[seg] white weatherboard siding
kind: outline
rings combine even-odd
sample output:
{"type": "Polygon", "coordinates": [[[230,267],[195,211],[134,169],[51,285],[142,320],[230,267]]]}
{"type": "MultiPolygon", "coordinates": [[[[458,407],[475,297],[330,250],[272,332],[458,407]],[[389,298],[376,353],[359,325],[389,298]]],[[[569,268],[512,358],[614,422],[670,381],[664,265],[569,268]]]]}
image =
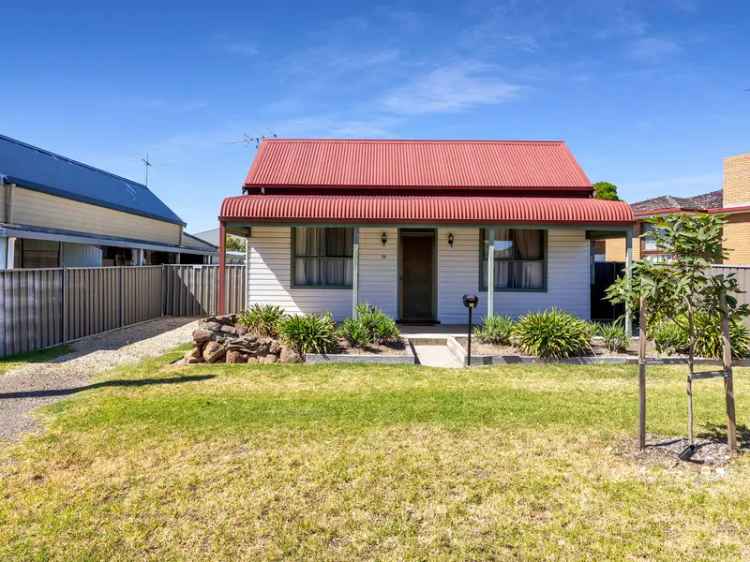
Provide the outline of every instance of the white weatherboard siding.
{"type": "MultiPolygon", "coordinates": [[[[248,304],[275,304],[284,308],[286,312],[292,314],[332,312],[337,322],[351,316],[352,310],[352,289],[291,288],[291,227],[252,227],[252,236],[248,240],[247,254],[248,274],[248,304]]],[[[360,233],[360,278],[359,301],[378,306],[395,318],[397,302],[397,229],[385,229],[389,239],[385,247],[380,240],[383,229],[361,228],[360,233]]]]}
{"type": "MultiPolygon", "coordinates": [[[[536,311],[555,306],[570,312],[584,319],[590,319],[590,279],[589,242],[586,238],[584,229],[559,229],[548,230],[548,276],[546,292],[521,292],[495,291],[494,310],[496,314],[504,314],[517,317],[531,311],[536,311]]],[[[480,299],[479,316],[483,317],[486,312],[487,292],[478,292],[479,270],[479,229],[441,228],[438,234],[438,316],[441,322],[448,324],[465,323],[467,319],[467,312],[462,303],[462,296],[466,293],[477,293],[480,299]],[[451,249],[447,241],[449,231],[454,233],[454,245],[451,249]]]]}
{"type": "MultiPolygon", "coordinates": [[[[291,227],[253,227],[247,250],[248,304],[277,304],[291,314],[332,312],[337,322],[351,316],[352,296],[350,289],[291,288],[291,227]]],[[[495,312],[516,317],[528,312],[556,306],[586,319],[590,318],[590,284],[589,244],[583,229],[551,229],[548,234],[548,287],[546,292],[495,292],[495,312]]],[[[486,311],[486,292],[478,292],[480,251],[479,244],[479,228],[439,228],[436,241],[438,258],[438,319],[445,324],[465,324],[467,315],[461,299],[464,293],[477,293],[480,298],[478,317],[483,317],[486,311]],[[448,245],[448,233],[454,234],[454,247],[448,245]]],[[[398,231],[394,228],[360,228],[360,265],[359,302],[376,305],[396,319],[398,312],[398,231]],[[387,234],[387,242],[384,247],[380,239],[383,232],[387,234]]]]}
{"type": "Polygon", "coordinates": [[[377,306],[392,318],[396,318],[398,313],[398,250],[398,230],[394,228],[377,229],[373,228],[360,228],[360,264],[359,287],[359,302],[377,306]],[[387,236],[387,243],[383,245],[381,239],[383,231],[387,236]]]}

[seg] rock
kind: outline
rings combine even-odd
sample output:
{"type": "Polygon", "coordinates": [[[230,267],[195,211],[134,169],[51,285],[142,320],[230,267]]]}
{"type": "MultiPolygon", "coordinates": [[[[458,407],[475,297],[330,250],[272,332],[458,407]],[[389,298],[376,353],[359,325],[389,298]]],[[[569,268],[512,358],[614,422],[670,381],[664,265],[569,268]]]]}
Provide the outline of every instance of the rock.
{"type": "Polygon", "coordinates": [[[220,327],[220,331],[227,334],[232,335],[237,335],[237,329],[232,326],[228,325],[223,325],[220,327]]]}
{"type": "Polygon", "coordinates": [[[213,321],[209,321],[211,322],[206,322],[202,324],[203,328],[212,332],[219,332],[221,329],[221,324],[217,322],[213,321]]]}
{"type": "Polygon", "coordinates": [[[241,325],[236,327],[237,335],[242,336],[243,336],[248,333],[249,329],[245,326],[244,326],[241,325]]]}
{"type": "Polygon", "coordinates": [[[231,350],[226,353],[226,363],[237,364],[235,363],[240,363],[240,360],[241,354],[239,351],[231,350]]]}
{"type": "Polygon", "coordinates": [[[278,357],[275,355],[271,354],[267,354],[267,355],[257,358],[260,363],[268,364],[275,363],[278,361],[278,357]]]}
{"type": "Polygon", "coordinates": [[[283,345],[282,344],[279,356],[279,361],[283,363],[299,363],[303,361],[303,357],[290,347],[283,345]]]}
{"type": "Polygon", "coordinates": [[[203,358],[206,362],[210,363],[214,363],[224,358],[226,351],[225,347],[218,342],[212,341],[207,343],[203,351],[203,358]]]}
{"type": "Polygon", "coordinates": [[[258,363],[259,361],[257,357],[252,356],[248,356],[247,363],[249,364],[254,363],[258,363]]]}
{"type": "Polygon", "coordinates": [[[239,354],[238,363],[247,363],[250,356],[249,355],[244,353],[241,353],[239,354]]]}
{"type": "Polygon", "coordinates": [[[211,340],[212,335],[210,331],[205,329],[197,329],[193,331],[192,337],[194,342],[198,344],[202,344],[207,342],[211,340]]]}
{"type": "Polygon", "coordinates": [[[200,348],[195,348],[195,347],[189,351],[185,354],[184,359],[186,363],[191,364],[199,363],[203,362],[202,352],[201,352],[200,348]]]}
{"type": "Polygon", "coordinates": [[[273,340],[270,345],[269,348],[269,353],[276,355],[280,355],[282,347],[280,343],[276,340],[273,340]]]}
{"type": "Polygon", "coordinates": [[[215,317],[215,321],[223,325],[233,325],[236,320],[236,316],[232,314],[228,314],[215,317]]]}

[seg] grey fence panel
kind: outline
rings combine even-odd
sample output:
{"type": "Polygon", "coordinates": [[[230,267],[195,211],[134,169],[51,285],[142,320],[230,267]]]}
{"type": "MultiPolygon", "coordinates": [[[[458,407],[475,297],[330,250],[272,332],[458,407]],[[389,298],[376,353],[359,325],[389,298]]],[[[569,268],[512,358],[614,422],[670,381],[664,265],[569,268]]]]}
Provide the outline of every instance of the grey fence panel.
{"type": "Polygon", "coordinates": [[[744,304],[750,304],[750,266],[715,265],[708,271],[715,274],[734,274],[738,282],[739,287],[743,292],[736,295],[739,303],[744,304]]]}
{"type": "Polygon", "coordinates": [[[121,312],[123,326],[159,317],[162,313],[162,294],[163,270],[161,266],[148,266],[144,267],[119,267],[121,277],[122,313],[121,312]]]}
{"type": "Polygon", "coordinates": [[[0,271],[0,357],[34,350],[52,346],[62,343],[62,275],[59,269],[31,269],[25,270],[0,271]]]}
{"type": "Polygon", "coordinates": [[[114,329],[123,326],[121,314],[122,296],[120,285],[122,268],[108,267],[106,268],[73,268],[64,270],[65,278],[65,292],[64,323],[65,327],[64,340],[68,341],[114,329]]]}
{"type": "MultiPolygon", "coordinates": [[[[167,266],[0,270],[0,357],[41,349],[161,316],[163,314],[178,316],[202,316],[216,313],[218,294],[218,265],[176,265],[167,266]]],[[[246,296],[245,266],[233,265],[226,268],[226,308],[228,312],[239,312],[245,308],[246,296]]]]}
{"type": "MultiPolygon", "coordinates": [[[[197,316],[213,314],[217,313],[218,287],[218,265],[168,265],[163,267],[165,272],[164,303],[164,314],[174,316],[197,316]]],[[[239,265],[231,265],[226,267],[226,312],[238,312],[243,310],[245,305],[245,266],[239,265]]]]}

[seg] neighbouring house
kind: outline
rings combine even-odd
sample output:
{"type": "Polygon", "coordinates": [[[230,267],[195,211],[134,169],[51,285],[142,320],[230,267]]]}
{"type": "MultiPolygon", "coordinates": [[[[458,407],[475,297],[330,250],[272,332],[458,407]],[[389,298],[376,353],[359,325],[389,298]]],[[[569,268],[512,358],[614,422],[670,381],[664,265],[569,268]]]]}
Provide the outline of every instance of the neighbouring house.
{"type": "MultiPolygon", "coordinates": [[[[244,194],[224,199],[220,212],[220,246],[226,232],[247,238],[247,303],[277,304],[290,313],[332,312],[337,321],[352,315],[356,303],[374,304],[402,322],[465,323],[467,315],[461,296],[470,292],[480,297],[479,317],[490,311],[514,316],[555,306],[590,319],[590,240],[629,235],[634,218],[628,203],[593,199],[591,183],[563,141],[432,141],[267,139],[262,142],[244,184],[244,194]]],[[[219,306],[222,310],[224,299],[220,281],[219,306]]],[[[223,273],[223,251],[220,247],[220,277],[223,273]]]]}
{"type": "MultiPolygon", "coordinates": [[[[725,215],[727,222],[724,228],[724,241],[727,258],[724,263],[728,265],[750,265],[750,153],[746,153],[724,159],[724,176],[723,189],[690,197],[680,197],[665,195],[637,202],[631,204],[635,218],[634,233],[639,239],[633,248],[633,259],[661,260],[668,258],[648,236],[642,236],[653,226],[646,220],[656,216],[677,213],[686,213],[693,214],[708,213],[725,215]]],[[[610,239],[606,241],[606,262],[625,262],[625,243],[621,240],[610,239]]]]}
{"type": "MultiPolygon", "coordinates": [[[[230,245],[228,241],[233,239],[239,241],[238,247],[245,244],[244,238],[228,235],[227,239],[226,264],[240,265],[245,263],[246,255],[246,251],[242,250],[235,250],[229,249],[230,245]]],[[[194,236],[210,244],[218,249],[220,232],[219,228],[207,230],[195,233],[194,236]]],[[[211,256],[210,264],[218,263],[218,251],[211,256]]]]}
{"type": "Polygon", "coordinates": [[[155,265],[166,263],[204,263],[217,249],[184,233],[185,223],[165,204],[144,185],[5,136],[0,135],[0,269],[26,268],[155,265]]]}

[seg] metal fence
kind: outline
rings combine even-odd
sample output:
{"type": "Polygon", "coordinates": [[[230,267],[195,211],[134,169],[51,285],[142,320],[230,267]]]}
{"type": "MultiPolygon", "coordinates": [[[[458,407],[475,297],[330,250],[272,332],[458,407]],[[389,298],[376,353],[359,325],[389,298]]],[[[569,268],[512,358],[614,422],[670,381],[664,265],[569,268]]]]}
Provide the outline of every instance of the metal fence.
{"type": "MultiPolygon", "coordinates": [[[[0,357],[37,350],[162,316],[196,316],[212,314],[217,310],[218,265],[165,265],[163,266],[0,270],[0,357]]],[[[245,304],[245,266],[227,266],[226,279],[226,307],[229,312],[241,311],[245,304]]]]}
{"type": "Polygon", "coordinates": [[[750,266],[714,265],[709,271],[715,274],[734,274],[738,282],[739,287],[741,288],[743,292],[736,295],[738,302],[742,304],[750,304],[750,266]]]}

